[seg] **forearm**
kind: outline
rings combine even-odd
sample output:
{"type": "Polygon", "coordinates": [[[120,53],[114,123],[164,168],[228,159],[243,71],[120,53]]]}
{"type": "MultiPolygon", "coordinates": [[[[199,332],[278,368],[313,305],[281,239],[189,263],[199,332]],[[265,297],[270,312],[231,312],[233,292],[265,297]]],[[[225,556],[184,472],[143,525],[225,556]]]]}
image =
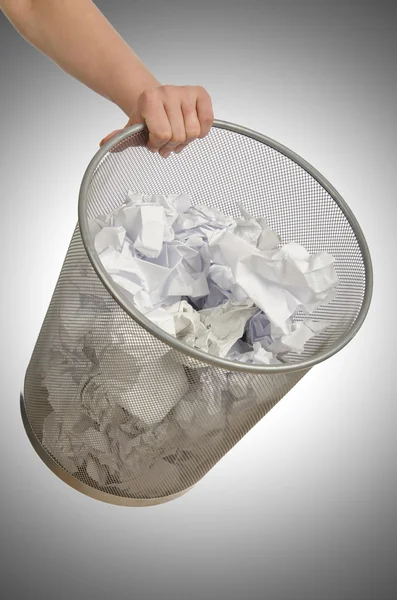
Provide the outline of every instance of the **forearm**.
{"type": "Polygon", "coordinates": [[[13,25],[26,40],[54,61],[66,72],[82,82],[96,92],[114,102],[129,116],[141,93],[146,89],[156,87],[160,84],[92,2],[87,0],[0,0],[0,6],[13,25]]]}

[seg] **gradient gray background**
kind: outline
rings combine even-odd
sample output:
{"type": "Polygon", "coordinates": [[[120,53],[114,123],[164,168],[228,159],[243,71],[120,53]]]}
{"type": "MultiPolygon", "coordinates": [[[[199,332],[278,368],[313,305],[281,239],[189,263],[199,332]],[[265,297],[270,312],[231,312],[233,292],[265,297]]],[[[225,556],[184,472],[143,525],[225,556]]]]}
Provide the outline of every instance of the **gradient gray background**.
{"type": "Polygon", "coordinates": [[[216,117],[245,125],[280,141],[310,162],[329,179],[351,206],[367,237],[374,263],[375,285],[372,309],[357,337],[341,353],[313,369],[190,493],[174,502],[157,507],[131,509],[102,504],[72,490],[52,474],[36,456],[23,430],[18,405],[22,380],[77,219],[77,196],[82,175],[102,136],[126,122],[120,110],[73,80],[19,37],[5,18],[0,16],[1,231],[0,240],[1,274],[2,404],[0,416],[1,528],[0,586],[2,598],[78,599],[195,599],[337,600],[395,599],[397,586],[396,379],[396,176],[397,117],[396,96],[397,17],[391,2],[282,1],[206,2],[112,0],[96,3],[163,83],[204,85],[212,95],[216,117]]]}

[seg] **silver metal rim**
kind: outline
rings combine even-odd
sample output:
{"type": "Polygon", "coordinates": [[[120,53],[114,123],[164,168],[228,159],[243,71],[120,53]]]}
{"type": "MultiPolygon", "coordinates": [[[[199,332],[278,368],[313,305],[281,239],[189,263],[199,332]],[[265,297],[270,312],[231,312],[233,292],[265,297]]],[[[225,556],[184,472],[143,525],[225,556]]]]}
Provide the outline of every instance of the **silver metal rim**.
{"type": "Polygon", "coordinates": [[[175,494],[162,497],[155,497],[147,499],[137,499],[118,496],[95,489],[75,478],[61,467],[46,451],[36,436],[29,422],[26,411],[23,394],[21,392],[20,399],[20,407],[23,424],[28,437],[35,451],[49,469],[66,484],[78,491],[92,498],[106,503],[120,506],[137,507],[142,507],[159,505],[176,499],[188,492],[195,486],[192,486],[175,494]]]}
{"type": "Polygon", "coordinates": [[[109,293],[122,309],[143,328],[169,346],[188,356],[212,366],[240,372],[249,372],[259,374],[269,374],[294,372],[313,367],[334,355],[347,345],[357,333],[361,327],[366,317],[371,303],[373,284],[373,274],[371,258],[366,240],[360,226],[350,208],[337,191],[314,167],[294,152],[271,138],[244,127],[226,121],[214,120],[213,127],[229,130],[254,139],[271,147],[295,162],[317,181],[329,194],[341,209],[353,230],[356,236],[363,258],[366,281],[363,304],[355,322],[342,338],[331,348],[311,358],[296,364],[272,365],[267,366],[257,365],[249,365],[211,356],[203,351],[188,347],[155,325],[146,317],[127,302],[114,286],[111,278],[103,266],[95,250],[89,231],[87,212],[87,195],[91,179],[95,171],[104,157],[110,150],[133,134],[141,132],[145,129],[145,124],[139,124],[123,130],[117,134],[101,147],[89,164],[83,177],[79,194],[78,215],[80,234],[89,259],[97,275],[109,293]]]}

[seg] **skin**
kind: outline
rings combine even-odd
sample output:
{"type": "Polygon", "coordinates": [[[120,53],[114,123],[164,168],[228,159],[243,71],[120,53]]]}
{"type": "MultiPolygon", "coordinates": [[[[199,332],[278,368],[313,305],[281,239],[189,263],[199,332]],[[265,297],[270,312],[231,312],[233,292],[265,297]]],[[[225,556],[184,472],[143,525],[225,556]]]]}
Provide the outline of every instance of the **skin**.
{"type": "MultiPolygon", "coordinates": [[[[211,129],[214,118],[211,99],[207,91],[201,86],[184,86],[162,85],[121,37],[91,0],[0,0],[0,7],[17,31],[31,44],[51,59],[62,69],[99,94],[118,105],[128,118],[127,127],[144,121],[149,131],[148,149],[166,158],[173,152],[180,153],[192,140],[205,137],[211,129]]],[[[118,130],[109,133],[101,142],[100,146],[116,134],[118,130]]]]}

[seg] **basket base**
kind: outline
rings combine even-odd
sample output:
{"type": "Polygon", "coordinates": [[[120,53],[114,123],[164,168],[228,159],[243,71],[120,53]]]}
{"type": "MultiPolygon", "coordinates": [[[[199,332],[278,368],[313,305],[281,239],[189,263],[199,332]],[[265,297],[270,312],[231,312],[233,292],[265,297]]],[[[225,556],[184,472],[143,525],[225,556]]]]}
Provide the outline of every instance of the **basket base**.
{"type": "Polygon", "coordinates": [[[175,494],[162,497],[144,499],[120,497],[96,489],[82,482],[74,477],[61,467],[45,450],[37,438],[29,422],[27,417],[23,393],[20,394],[20,407],[23,424],[27,435],[34,449],[38,455],[50,470],[64,482],[76,490],[90,497],[103,502],[120,506],[139,507],[159,505],[173,500],[178,498],[191,490],[194,485],[175,494]]]}

